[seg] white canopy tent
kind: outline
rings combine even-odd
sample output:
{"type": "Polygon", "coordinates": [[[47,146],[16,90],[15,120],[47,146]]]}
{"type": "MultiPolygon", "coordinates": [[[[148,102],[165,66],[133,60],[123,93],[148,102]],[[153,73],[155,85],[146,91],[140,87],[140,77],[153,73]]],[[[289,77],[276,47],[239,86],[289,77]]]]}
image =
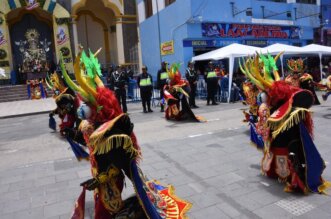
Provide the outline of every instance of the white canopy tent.
{"type": "Polygon", "coordinates": [[[275,55],[281,52],[285,52],[280,57],[282,72],[284,72],[283,57],[284,54],[300,54],[301,52],[301,47],[299,47],[283,44],[277,43],[263,48],[261,52],[264,54],[270,53],[269,54],[275,55]]]}
{"type": "Polygon", "coordinates": [[[300,49],[302,49],[302,53],[309,54],[317,54],[319,55],[320,63],[320,74],[322,80],[322,67],[323,69],[322,62],[322,55],[331,55],[331,47],[319,45],[317,44],[312,44],[305,46],[300,49]]]}
{"type": "Polygon", "coordinates": [[[320,59],[320,63],[321,79],[322,77],[322,55],[331,55],[331,47],[318,45],[316,44],[311,44],[303,47],[299,47],[283,44],[276,43],[267,47],[262,48],[238,44],[235,43],[230,45],[214,50],[210,52],[199,55],[192,58],[192,61],[214,60],[218,60],[226,58],[229,58],[229,93],[228,102],[230,101],[230,97],[232,85],[234,62],[234,58],[247,56],[252,55],[257,52],[265,54],[270,53],[268,54],[275,55],[281,52],[285,52],[280,58],[282,70],[283,73],[283,55],[289,55],[294,54],[292,55],[298,54],[296,55],[305,54],[318,54],[320,59]]]}
{"type": "Polygon", "coordinates": [[[215,60],[221,60],[219,59],[229,58],[229,92],[228,103],[230,100],[230,96],[231,92],[233,75],[234,65],[234,58],[239,57],[248,56],[260,51],[262,49],[258,47],[249,46],[235,43],[230,45],[229,45],[201,55],[193,57],[192,61],[215,60]]]}
{"type": "Polygon", "coordinates": [[[269,46],[265,47],[262,49],[261,50],[262,53],[269,53],[273,55],[275,55],[279,53],[280,52],[284,51],[286,55],[287,54],[300,54],[302,50],[302,48],[300,47],[283,44],[277,43],[269,46]]]}
{"type": "MultiPolygon", "coordinates": [[[[269,53],[274,55],[280,52],[284,51],[284,55],[291,54],[296,54],[300,55],[305,54],[316,54],[319,56],[320,62],[320,75],[322,80],[322,55],[331,55],[331,47],[319,45],[317,44],[311,44],[303,47],[299,47],[281,44],[277,43],[264,48],[263,49],[263,53],[265,53],[269,52],[269,53]]],[[[283,71],[283,54],[280,58],[281,62],[282,69],[283,71]]]]}

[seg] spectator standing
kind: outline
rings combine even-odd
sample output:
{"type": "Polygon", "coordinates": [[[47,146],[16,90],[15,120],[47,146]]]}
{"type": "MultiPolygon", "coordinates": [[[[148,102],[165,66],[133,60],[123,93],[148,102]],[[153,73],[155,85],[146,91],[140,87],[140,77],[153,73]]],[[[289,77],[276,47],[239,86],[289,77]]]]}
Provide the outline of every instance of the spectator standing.
{"type": "Polygon", "coordinates": [[[115,71],[111,74],[110,81],[110,89],[112,89],[115,93],[116,97],[119,102],[120,105],[122,105],[122,109],[125,114],[127,112],[126,97],[126,90],[128,86],[128,78],[125,69],[121,66],[117,66],[115,71]]]}
{"type": "Polygon", "coordinates": [[[157,76],[157,87],[160,91],[160,100],[161,112],[164,112],[164,99],[163,101],[164,96],[163,89],[166,84],[167,86],[168,75],[167,71],[167,67],[168,63],[166,62],[162,62],[161,65],[161,69],[158,71],[157,76]]]}
{"type": "Polygon", "coordinates": [[[194,63],[192,62],[188,62],[188,66],[186,70],[186,75],[185,73],[186,78],[188,81],[190,85],[191,91],[189,95],[189,104],[191,108],[198,108],[198,106],[196,106],[195,100],[197,84],[199,77],[197,72],[194,68],[194,63]]]}
{"type": "Polygon", "coordinates": [[[148,73],[147,72],[147,68],[148,67],[144,66],[142,68],[142,73],[138,76],[137,81],[138,87],[140,88],[140,92],[142,101],[143,111],[145,113],[149,112],[153,112],[151,108],[151,100],[153,89],[153,83],[152,76],[148,73]],[[147,104],[147,108],[146,110],[146,106],[147,104]]]}
{"type": "Polygon", "coordinates": [[[207,84],[207,105],[210,105],[210,100],[212,103],[212,105],[218,105],[216,102],[215,97],[218,87],[218,77],[215,71],[214,66],[212,62],[209,62],[209,67],[205,75],[205,79],[207,84]]]}

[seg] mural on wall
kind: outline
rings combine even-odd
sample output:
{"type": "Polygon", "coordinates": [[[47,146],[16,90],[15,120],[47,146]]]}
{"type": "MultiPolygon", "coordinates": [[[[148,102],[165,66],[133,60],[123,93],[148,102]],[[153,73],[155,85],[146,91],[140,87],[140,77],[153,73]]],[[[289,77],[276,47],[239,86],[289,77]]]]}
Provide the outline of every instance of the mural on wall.
{"type": "Polygon", "coordinates": [[[288,39],[301,39],[302,34],[299,27],[295,26],[288,26],[266,25],[249,24],[221,23],[202,23],[202,35],[205,37],[229,38],[237,38],[252,39],[265,38],[288,39]]]}

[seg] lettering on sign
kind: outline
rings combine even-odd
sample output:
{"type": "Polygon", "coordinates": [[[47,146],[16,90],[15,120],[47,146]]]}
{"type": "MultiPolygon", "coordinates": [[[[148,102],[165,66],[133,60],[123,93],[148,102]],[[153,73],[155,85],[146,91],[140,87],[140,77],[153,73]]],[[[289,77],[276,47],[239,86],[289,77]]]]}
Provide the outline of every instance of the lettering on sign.
{"type": "Polygon", "coordinates": [[[205,37],[231,38],[254,39],[263,38],[286,39],[300,39],[302,32],[299,27],[295,26],[285,26],[269,25],[247,24],[238,24],[216,23],[202,23],[202,35],[205,37]]]}

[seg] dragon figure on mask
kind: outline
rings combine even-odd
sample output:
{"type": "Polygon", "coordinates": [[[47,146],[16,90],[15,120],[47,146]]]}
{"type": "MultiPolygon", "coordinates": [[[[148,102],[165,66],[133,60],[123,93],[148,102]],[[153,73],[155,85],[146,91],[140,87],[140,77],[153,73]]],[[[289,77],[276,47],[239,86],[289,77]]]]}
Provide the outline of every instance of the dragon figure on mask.
{"type": "Polygon", "coordinates": [[[187,218],[185,215],[190,208],[191,204],[177,197],[172,186],[165,186],[154,180],[148,180],[139,167],[139,161],[141,157],[141,152],[137,142],[137,139],[133,131],[134,126],[129,116],[123,113],[113,92],[104,86],[100,78],[101,76],[100,65],[96,57],[97,53],[93,54],[91,51],[87,55],[81,48],[74,62],[74,73],[77,84],[71,80],[65,69],[62,58],[61,59],[61,67],[64,78],[68,85],[81,99],[81,103],[77,110],[77,114],[82,120],[79,126],[79,131],[83,136],[83,141],[73,138],[74,141],[87,145],[89,152],[89,159],[91,166],[91,172],[92,178],[86,181],[81,183],[83,190],[76,203],[72,218],[79,219],[84,219],[85,197],[86,190],[94,190],[94,195],[95,209],[94,217],[98,219],[109,218],[151,218],[155,219],[178,218],[178,219],[187,218]],[[125,176],[129,178],[132,183],[135,190],[135,195],[124,200],[121,196],[124,186],[124,182],[125,176]]]}
{"type": "Polygon", "coordinates": [[[246,75],[250,82],[257,87],[260,93],[257,97],[258,106],[256,123],[251,123],[251,141],[263,150],[263,157],[261,163],[261,170],[263,174],[273,178],[278,178],[278,180],[286,184],[285,188],[285,192],[300,191],[304,193],[312,192],[323,193],[331,184],[322,178],[322,173],[325,167],[324,161],[320,155],[313,141],[313,123],[310,108],[314,102],[314,97],[311,91],[291,85],[285,81],[281,81],[275,63],[280,54],[274,58],[269,55],[266,57],[260,54],[257,54],[239,63],[242,72],[246,75]]]}

